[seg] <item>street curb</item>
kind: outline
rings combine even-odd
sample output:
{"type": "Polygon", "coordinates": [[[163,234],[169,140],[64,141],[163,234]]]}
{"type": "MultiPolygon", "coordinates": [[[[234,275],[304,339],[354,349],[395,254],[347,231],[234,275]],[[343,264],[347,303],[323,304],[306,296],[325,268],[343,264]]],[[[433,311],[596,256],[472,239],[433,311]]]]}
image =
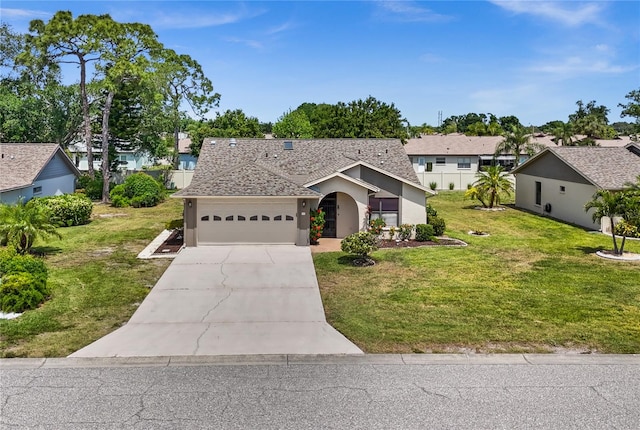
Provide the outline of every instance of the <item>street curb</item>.
{"type": "Polygon", "coordinates": [[[22,358],[0,359],[0,369],[5,370],[13,369],[66,368],[145,367],[223,366],[236,365],[276,365],[283,366],[306,365],[509,365],[537,366],[544,365],[628,365],[640,366],[640,354],[479,354],[367,354],[363,355],[254,355],[232,356],[183,356],[161,357],[112,357],[80,358],[22,358]]]}

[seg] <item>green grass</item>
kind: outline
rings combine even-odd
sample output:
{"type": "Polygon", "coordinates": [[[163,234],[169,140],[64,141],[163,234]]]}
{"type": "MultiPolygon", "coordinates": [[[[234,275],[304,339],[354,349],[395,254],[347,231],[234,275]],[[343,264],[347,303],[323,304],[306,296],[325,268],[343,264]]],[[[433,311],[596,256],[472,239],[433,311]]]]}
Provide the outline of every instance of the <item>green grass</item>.
{"type": "Polygon", "coordinates": [[[51,299],[37,309],[23,314],[20,318],[13,320],[0,320],[0,357],[50,357],[65,356],[111,332],[127,321],[169,264],[170,260],[139,260],[135,257],[163,229],[168,221],[181,217],[183,203],[178,199],[169,199],[155,208],[115,208],[99,204],[95,205],[91,222],[87,225],[59,229],[64,239],[38,244],[34,250],[45,253],[45,258],[49,271],[49,284],[52,288],[51,299]]]}
{"type": "MultiPolygon", "coordinates": [[[[546,352],[567,349],[613,353],[640,353],[640,263],[599,259],[594,253],[598,249],[612,249],[612,238],[512,208],[502,212],[476,211],[470,201],[464,201],[460,192],[443,192],[429,200],[447,222],[447,235],[465,240],[470,246],[463,248],[436,247],[378,251],[372,255],[378,264],[367,269],[350,266],[350,257],[342,253],[315,254],[314,260],[328,321],[367,352],[440,352],[470,350],[485,352],[546,352]],[[490,237],[471,237],[467,232],[475,229],[490,232],[490,237]]],[[[640,253],[640,241],[627,241],[627,251],[640,253]]]]}

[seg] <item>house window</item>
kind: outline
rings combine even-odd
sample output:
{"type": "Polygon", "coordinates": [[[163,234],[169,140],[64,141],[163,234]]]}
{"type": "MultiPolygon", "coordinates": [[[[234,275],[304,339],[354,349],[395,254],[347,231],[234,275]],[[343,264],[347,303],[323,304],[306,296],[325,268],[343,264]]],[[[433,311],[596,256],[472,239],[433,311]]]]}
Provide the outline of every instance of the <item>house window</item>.
{"type": "Polygon", "coordinates": [[[216,215],[213,216],[213,221],[221,221],[221,217],[216,215]]]}
{"type": "Polygon", "coordinates": [[[205,215],[207,216],[202,216],[201,219],[201,221],[209,221],[210,219],[209,215],[205,215]]]}
{"type": "Polygon", "coordinates": [[[258,217],[259,216],[255,215],[250,217],[250,221],[258,221],[258,217]]]}
{"type": "Polygon", "coordinates": [[[427,162],[426,165],[426,171],[428,172],[432,172],[433,170],[433,163],[431,162],[427,162]]]}
{"type": "Polygon", "coordinates": [[[564,194],[566,190],[565,186],[561,185],[560,188],[560,193],[564,194]]]}
{"type": "Polygon", "coordinates": [[[294,219],[294,217],[290,215],[286,215],[286,221],[293,221],[294,219]]]}
{"type": "Polygon", "coordinates": [[[36,187],[33,188],[33,193],[34,195],[39,194],[43,193],[42,192],[42,187],[40,186],[36,187]]]}
{"type": "Polygon", "coordinates": [[[383,198],[369,197],[369,205],[371,208],[371,212],[370,216],[371,220],[381,218],[385,222],[387,226],[398,226],[398,220],[399,198],[383,198]]]}
{"type": "Polygon", "coordinates": [[[238,222],[239,221],[244,221],[246,220],[245,216],[239,215],[237,217],[238,222]]]}
{"type": "Polygon", "coordinates": [[[281,221],[282,219],[282,215],[278,215],[274,217],[274,221],[281,221]]]}
{"type": "Polygon", "coordinates": [[[425,171],[426,159],[425,157],[418,157],[417,160],[418,168],[417,172],[419,173],[423,173],[425,171]]]}
{"type": "Polygon", "coordinates": [[[436,157],[436,165],[438,166],[442,166],[446,165],[446,158],[444,157],[436,157]]]}
{"type": "Polygon", "coordinates": [[[469,157],[466,157],[462,158],[458,158],[458,163],[457,161],[458,169],[470,169],[471,167],[471,161],[469,157]]]}
{"type": "Polygon", "coordinates": [[[537,181],[535,183],[535,204],[537,205],[541,205],[541,182],[537,181]]]}
{"type": "Polygon", "coordinates": [[[226,216],[225,220],[228,221],[232,221],[234,220],[234,216],[232,215],[228,216],[226,216]]]}

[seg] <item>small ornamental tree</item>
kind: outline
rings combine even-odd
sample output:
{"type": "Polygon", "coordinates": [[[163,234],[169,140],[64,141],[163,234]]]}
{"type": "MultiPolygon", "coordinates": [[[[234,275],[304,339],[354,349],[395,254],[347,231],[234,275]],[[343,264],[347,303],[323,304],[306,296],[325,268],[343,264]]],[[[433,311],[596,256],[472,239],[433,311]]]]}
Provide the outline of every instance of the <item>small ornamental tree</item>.
{"type": "Polygon", "coordinates": [[[323,232],[325,221],[325,214],[322,210],[322,208],[318,208],[317,210],[310,210],[310,238],[311,244],[317,244],[323,232]]]}
{"type": "Polygon", "coordinates": [[[353,261],[354,265],[363,266],[373,265],[374,264],[373,260],[369,257],[369,254],[377,249],[377,237],[373,234],[369,232],[358,232],[348,236],[341,241],[341,250],[344,252],[355,255],[359,258],[353,261]]]}

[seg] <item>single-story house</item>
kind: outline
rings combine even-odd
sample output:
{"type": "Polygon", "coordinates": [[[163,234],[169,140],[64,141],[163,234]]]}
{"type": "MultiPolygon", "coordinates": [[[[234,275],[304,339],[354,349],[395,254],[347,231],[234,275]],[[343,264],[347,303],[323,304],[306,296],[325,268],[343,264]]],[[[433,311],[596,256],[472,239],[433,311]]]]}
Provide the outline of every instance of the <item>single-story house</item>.
{"type": "MultiPolygon", "coordinates": [[[[505,138],[501,136],[467,136],[463,134],[454,133],[445,135],[441,134],[425,135],[410,139],[405,146],[405,150],[421,183],[426,186],[435,183],[437,189],[449,189],[452,183],[455,190],[466,190],[468,186],[476,181],[476,174],[484,167],[496,162],[509,171],[515,167],[515,156],[511,154],[502,154],[495,156],[496,148],[505,138]]],[[[549,147],[557,147],[552,135],[537,134],[530,137],[530,143],[536,148],[543,149],[549,147]]],[[[597,145],[605,147],[622,147],[630,143],[629,137],[614,140],[597,140],[597,145]]],[[[518,165],[530,158],[527,153],[521,153],[518,165]]],[[[585,136],[577,136],[577,140],[585,136]]]]}
{"type": "MultiPolygon", "coordinates": [[[[151,166],[155,163],[150,155],[143,151],[137,151],[133,149],[117,148],[116,152],[119,162],[119,170],[126,171],[137,171],[146,166],[151,166]]],[[[68,149],[77,169],[84,172],[88,171],[88,159],[86,146],[84,142],[77,142],[68,146],[68,149]]],[[[102,149],[94,147],[92,151],[93,155],[93,166],[96,171],[101,169],[102,157],[102,149]]]]}
{"type": "Polygon", "coordinates": [[[80,172],[59,145],[52,143],[1,143],[0,148],[0,203],[14,204],[21,199],[27,201],[34,197],[40,197],[65,194],[75,192],[75,181],[80,172]]]}
{"type": "Polygon", "coordinates": [[[178,143],[179,151],[178,150],[179,163],[178,170],[194,170],[198,159],[197,157],[191,154],[191,149],[190,147],[192,142],[190,138],[184,137],[179,139],[178,143]]]}
{"type": "Polygon", "coordinates": [[[549,147],[512,171],[516,179],[516,206],[522,208],[587,228],[596,230],[601,229],[601,225],[592,221],[592,210],[585,212],[585,205],[599,189],[615,191],[623,189],[626,183],[635,183],[640,173],[640,146],[632,143],[624,147],[573,147],[569,146],[549,147]]]}
{"type": "Polygon", "coordinates": [[[366,229],[369,219],[380,217],[389,225],[426,223],[425,198],[433,193],[419,182],[399,139],[261,139],[207,138],[204,142],[191,184],[172,196],[184,199],[185,239],[186,246],[241,243],[286,243],[300,245],[309,245],[310,210],[320,207],[325,213],[324,237],[343,238],[352,233],[366,229]]]}

